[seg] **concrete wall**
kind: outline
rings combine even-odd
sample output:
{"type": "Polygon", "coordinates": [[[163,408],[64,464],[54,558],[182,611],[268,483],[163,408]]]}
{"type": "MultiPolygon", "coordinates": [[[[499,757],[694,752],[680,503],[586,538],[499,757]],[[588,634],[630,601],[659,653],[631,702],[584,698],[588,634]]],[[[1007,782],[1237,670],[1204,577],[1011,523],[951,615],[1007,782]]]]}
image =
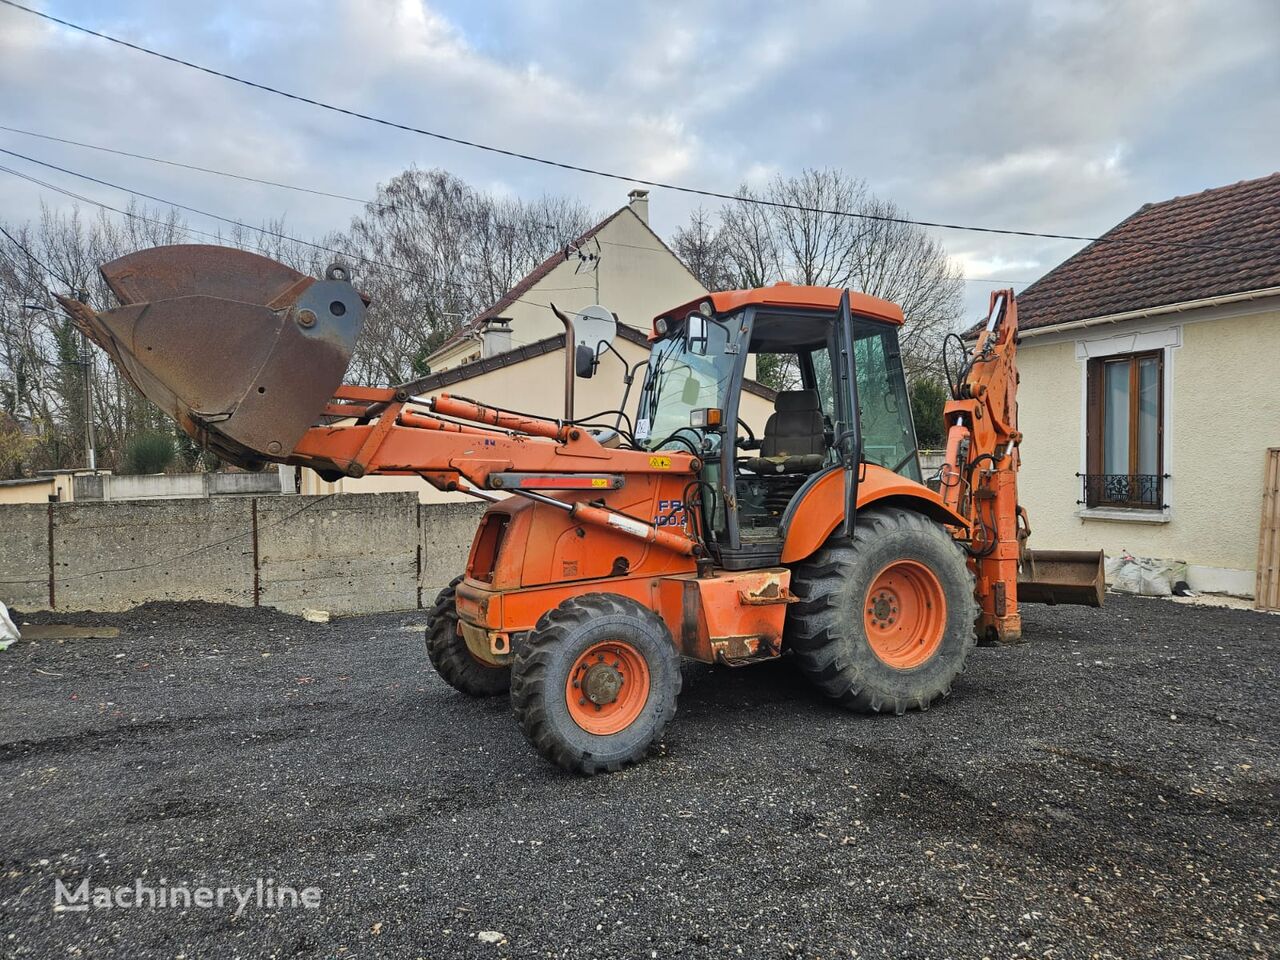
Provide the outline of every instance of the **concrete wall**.
{"type": "Polygon", "coordinates": [[[308,607],[340,614],[412,609],[431,604],[437,592],[462,571],[483,505],[420,505],[412,494],[307,498],[299,496],[0,506],[0,600],[21,610],[124,610],[152,600],[200,600],[244,606],[267,606],[296,613],[308,607]]]}
{"type": "Polygon", "coordinates": [[[411,493],[316,499],[292,497],[259,498],[258,525],[260,604],[292,612],[310,608],[346,613],[412,609],[418,607],[418,503],[411,493]]]}
{"type": "Polygon", "coordinates": [[[281,475],[274,471],[264,471],[259,473],[193,473],[138,475],[115,475],[111,474],[79,475],[74,478],[74,500],[79,502],[90,501],[168,499],[234,495],[238,496],[269,495],[293,492],[291,487],[283,489],[281,475]]]}
{"type": "Polygon", "coordinates": [[[273,470],[259,473],[202,473],[135,475],[115,475],[108,473],[62,473],[18,481],[0,481],[0,505],[15,503],[47,503],[52,494],[58,502],[190,498],[198,497],[271,495],[294,492],[290,474],[287,486],[282,486],[283,477],[273,470]]]}
{"type": "Polygon", "coordinates": [[[464,571],[472,539],[487,505],[472,500],[467,503],[458,503],[422,505],[419,509],[420,526],[418,531],[422,558],[420,579],[421,593],[421,606],[430,608],[439,592],[464,571]]]}
{"type": "Polygon", "coordinates": [[[195,499],[131,503],[76,503],[55,505],[53,526],[54,600],[55,609],[116,611],[128,609],[148,600],[200,600],[252,607],[254,594],[252,501],[195,499]]]}
{"type": "Polygon", "coordinates": [[[1280,445],[1280,386],[1277,382],[1277,359],[1280,355],[1280,304],[1273,299],[1243,306],[1202,310],[1022,339],[1019,351],[1022,448],[1021,498],[1031,517],[1033,548],[1102,549],[1112,556],[1122,553],[1188,562],[1192,587],[1249,596],[1254,592],[1264,457],[1267,447],[1280,445]],[[1164,351],[1166,404],[1164,467],[1167,474],[1164,511],[1091,511],[1082,509],[1079,473],[1085,473],[1084,391],[1086,358],[1117,350],[1147,349],[1154,344],[1164,351]]]}
{"type": "Polygon", "coordinates": [[[49,605],[50,527],[55,505],[47,502],[43,504],[0,504],[0,599],[7,604],[22,609],[46,609],[49,605]]]}

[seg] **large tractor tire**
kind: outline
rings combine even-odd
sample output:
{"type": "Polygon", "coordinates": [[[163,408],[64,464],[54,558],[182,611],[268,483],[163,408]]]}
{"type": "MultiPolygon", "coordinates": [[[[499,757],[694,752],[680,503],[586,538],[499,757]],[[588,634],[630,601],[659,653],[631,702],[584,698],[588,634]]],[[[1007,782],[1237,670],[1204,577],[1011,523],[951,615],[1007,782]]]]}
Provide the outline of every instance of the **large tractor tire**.
{"type": "Polygon", "coordinates": [[[884,506],[859,513],[851,540],[830,542],[793,570],[792,590],[800,600],[788,609],[786,640],[804,674],[829,697],[852,709],[901,714],[907,709],[926,709],[935,701],[948,695],[975,641],[974,625],[977,613],[973,579],[963,551],[941,525],[913,511],[884,506]]]}
{"type": "Polygon", "coordinates": [[[510,686],[510,668],[487,663],[472,654],[459,630],[455,599],[456,587],[462,578],[458,577],[439,593],[430,614],[430,621],[426,631],[425,643],[428,656],[437,673],[453,688],[472,697],[489,697],[507,693],[510,686]]]}
{"type": "Polygon", "coordinates": [[[631,599],[614,594],[596,593],[567,599],[541,617],[534,630],[522,637],[516,648],[512,671],[511,691],[513,710],[527,739],[543,756],[568,771],[586,775],[616,770],[642,760],[673,718],[681,685],[680,658],[666,625],[656,613],[631,599]]]}

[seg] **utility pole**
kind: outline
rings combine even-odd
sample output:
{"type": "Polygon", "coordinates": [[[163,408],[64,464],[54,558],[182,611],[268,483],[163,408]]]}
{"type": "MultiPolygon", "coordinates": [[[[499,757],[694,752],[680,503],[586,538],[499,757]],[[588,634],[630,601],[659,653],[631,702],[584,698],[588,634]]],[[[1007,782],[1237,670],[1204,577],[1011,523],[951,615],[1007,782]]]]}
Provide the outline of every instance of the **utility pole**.
{"type": "MultiPolygon", "coordinates": [[[[84,383],[83,387],[85,406],[84,414],[85,424],[86,461],[89,471],[96,473],[96,450],[93,420],[93,379],[92,375],[93,361],[92,349],[86,333],[81,329],[81,362],[83,369],[84,383]]],[[[88,297],[87,291],[81,290],[78,298],[81,303],[87,303],[88,297]]]]}
{"type": "MultiPolygon", "coordinates": [[[[81,330],[81,352],[78,361],[73,361],[83,368],[84,413],[85,429],[85,456],[88,469],[96,474],[96,448],[93,421],[93,392],[92,369],[93,357],[89,339],[85,333],[81,330]]],[[[22,308],[28,311],[38,311],[52,314],[53,312],[43,305],[32,303],[23,303],[22,308]]],[[[81,289],[78,293],[78,299],[83,303],[87,303],[88,293],[81,289]]]]}

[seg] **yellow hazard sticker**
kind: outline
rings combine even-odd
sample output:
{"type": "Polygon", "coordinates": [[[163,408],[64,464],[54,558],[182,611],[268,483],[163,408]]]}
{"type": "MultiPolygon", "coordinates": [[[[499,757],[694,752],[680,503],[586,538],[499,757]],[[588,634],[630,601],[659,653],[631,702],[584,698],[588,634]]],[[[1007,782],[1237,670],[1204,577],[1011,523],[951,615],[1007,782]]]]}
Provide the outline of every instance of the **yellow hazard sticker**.
{"type": "Polygon", "coordinates": [[[650,467],[654,469],[661,469],[665,470],[671,468],[671,459],[667,456],[650,456],[649,461],[650,467]]]}
{"type": "Polygon", "coordinates": [[[609,481],[605,478],[591,478],[591,484],[593,488],[607,488],[609,481]]]}

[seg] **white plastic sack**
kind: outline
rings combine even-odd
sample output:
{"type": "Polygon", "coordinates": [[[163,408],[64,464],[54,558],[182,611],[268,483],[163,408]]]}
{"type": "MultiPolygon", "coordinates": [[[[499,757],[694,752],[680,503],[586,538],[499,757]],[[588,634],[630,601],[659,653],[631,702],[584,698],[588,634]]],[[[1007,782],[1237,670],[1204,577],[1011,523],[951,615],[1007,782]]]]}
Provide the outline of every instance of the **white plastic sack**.
{"type": "Polygon", "coordinates": [[[0,601],[0,650],[6,649],[20,638],[19,632],[12,620],[5,605],[0,601]]]}
{"type": "Polygon", "coordinates": [[[1172,596],[1174,583],[1186,580],[1187,565],[1183,562],[1152,558],[1138,558],[1126,553],[1114,558],[1107,558],[1105,562],[1106,577],[1111,588],[1119,592],[1150,596],[1172,596]]]}

